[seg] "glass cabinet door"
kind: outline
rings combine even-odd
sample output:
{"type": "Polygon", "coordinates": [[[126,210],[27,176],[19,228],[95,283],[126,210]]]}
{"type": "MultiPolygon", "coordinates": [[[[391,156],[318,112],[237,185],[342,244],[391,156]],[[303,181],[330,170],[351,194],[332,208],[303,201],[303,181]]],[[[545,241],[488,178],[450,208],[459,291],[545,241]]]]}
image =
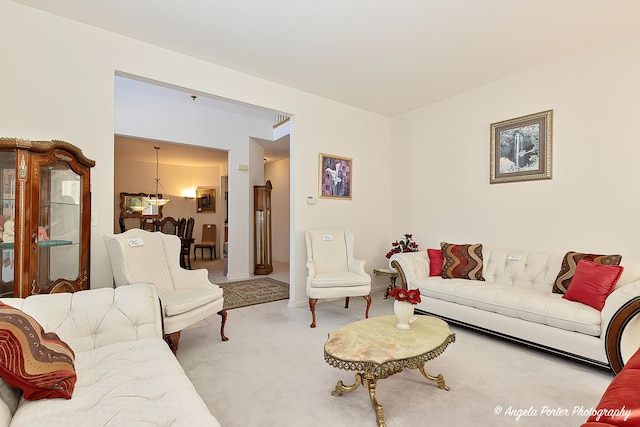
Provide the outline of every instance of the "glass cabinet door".
{"type": "Polygon", "coordinates": [[[80,244],[82,240],[81,211],[81,202],[82,176],[73,171],[67,162],[56,161],[52,163],[41,163],[39,175],[40,194],[39,201],[39,215],[37,233],[33,238],[33,244],[37,246],[38,269],[37,280],[38,293],[73,291],[75,287],[71,284],[79,279],[80,271],[80,244]]]}
{"type": "Polygon", "coordinates": [[[1,264],[0,277],[0,296],[5,297],[13,297],[14,285],[15,261],[14,238],[15,212],[16,184],[16,152],[14,150],[0,152],[0,260],[1,264]]]}
{"type": "Polygon", "coordinates": [[[254,255],[255,267],[254,274],[259,275],[269,274],[273,271],[272,258],[271,211],[271,193],[272,189],[271,182],[267,181],[265,186],[254,186],[254,255]]]}

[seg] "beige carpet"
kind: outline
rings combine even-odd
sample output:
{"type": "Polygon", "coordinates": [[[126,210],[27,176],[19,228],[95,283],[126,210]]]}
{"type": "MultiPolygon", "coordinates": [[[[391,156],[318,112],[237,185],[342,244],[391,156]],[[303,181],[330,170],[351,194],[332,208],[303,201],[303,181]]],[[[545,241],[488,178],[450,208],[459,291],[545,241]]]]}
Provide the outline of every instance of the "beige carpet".
{"type": "Polygon", "coordinates": [[[267,277],[248,280],[222,283],[217,283],[224,291],[224,308],[228,310],[252,305],[281,300],[289,298],[289,284],[267,277]]]}
{"type": "MultiPolygon", "coordinates": [[[[285,300],[231,310],[225,331],[230,340],[221,343],[216,328],[202,327],[183,331],[177,357],[207,405],[223,427],[264,427],[268,426],[297,427],[374,427],[376,422],[367,391],[361,388],[338,397],[330,395],[339,379],[350,385],[354,380],[354,373],[333,368],[323,360],[323,347],[329,332],[364,317],[364,298],[352,298],[349,310],[343,308],[344,301],[319,302],[317,306],[317,329],[309,328],[311,318],[308,307],[290,308],[285,300]]],[[[533,427],[548,426],[578,426],[587,419],[586,411],[597,404],[612,375],[608,372],[452,325],[457,340],[426,366],[429,373],[442,373],[451,391],[440,390],[436,385],[426,381],[418,371],[408,370],[378,382],[377,397],[383,406],[388,427],[451,426],[533,427]]],[[[393,300],[373,294],[370,316],[392,314],[393,300]]]]}

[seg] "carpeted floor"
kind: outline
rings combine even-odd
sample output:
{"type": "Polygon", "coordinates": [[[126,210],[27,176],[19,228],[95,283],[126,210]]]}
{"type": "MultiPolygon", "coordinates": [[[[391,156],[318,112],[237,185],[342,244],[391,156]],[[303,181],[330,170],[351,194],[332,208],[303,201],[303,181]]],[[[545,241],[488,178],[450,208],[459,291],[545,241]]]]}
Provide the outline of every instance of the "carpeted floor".
{"type": "Polygon", "coordinates": [[[267,277],[248,280],[222,283],[217,283],[224,291],[224,309],[231,309],[280,300],[289,299],[289,284],[267,277]]]}
{"type": "MultiPolygon", "coordinates": [[[[320,302],[316,305],[318,328],[309,328],[311,318],[308,307],[290,308],[285,300],[230,311],[226,331],[229,341],[221,342],[216,327],[198,327],[183,331],[177,357],[210,410],[224,427],[321,427],[372,427],[376,425],[375,416],[367,391],[362,387],[338,397],[330,395],[339,379],[350,385],[354,382],[354,372],[337,370],[324,361],[323,349],[328,333],[364,317],[365,303],[363,298],[352,298],[349,309],[343,308],[344,300],[320,302]]],[[[451,390],[446,392],[423,378],[420,372],[410,369],[378,382],[376,390],[378,401],[383,408],[388,427],[455,426],[527,427],[576,427],[587,419],[586,411],[596,405],[613,376],[605,371],[452,325],[457,339],[439,357],[427,363],[427,371],[433,374],[441,373],[451,390]]],[[[393,299],[384,300],[381,293],[372,296],[370,317],[393,313],[393,299]]]]}

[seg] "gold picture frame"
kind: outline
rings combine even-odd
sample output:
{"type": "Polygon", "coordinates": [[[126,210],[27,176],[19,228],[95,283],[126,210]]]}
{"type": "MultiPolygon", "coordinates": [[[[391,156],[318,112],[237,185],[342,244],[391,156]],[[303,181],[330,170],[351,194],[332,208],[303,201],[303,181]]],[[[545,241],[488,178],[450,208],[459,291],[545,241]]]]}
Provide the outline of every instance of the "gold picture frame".
{"type": "Polygon", "coordinates": [[[500,183],[552,179],[552,123],[553,109],[491,124],[490,184],[500,183]]]}
{"type": "Polygon", "coordinates": [[[196,188],[197,213],[208,212],[216,213],[216,190],[213,188],[196,188]]]}
{"type": "Polygon", "coordinates": [[[319,160],[319,198],[328,198],[350,200],[352,199],[353,163],[353,159],[346,157],[320,153],[319,160]]]}

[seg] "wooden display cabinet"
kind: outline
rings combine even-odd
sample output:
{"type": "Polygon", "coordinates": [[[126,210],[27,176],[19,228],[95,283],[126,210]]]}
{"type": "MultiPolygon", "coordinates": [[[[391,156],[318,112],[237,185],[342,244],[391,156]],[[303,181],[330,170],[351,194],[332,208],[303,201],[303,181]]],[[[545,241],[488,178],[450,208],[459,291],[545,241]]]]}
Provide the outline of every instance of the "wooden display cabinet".
{"type": "Polygon", "coordinates": [[[272,186],[270,181],[266,181],[266,185],[262,186],[254,186],[254,246],[255,268],[254,274],[259,275],[265,275],[269,274],[273,271],[272,258],[272,243],[271,220],[271,196],[272,186]]]}
{"type": "Polygon", "coordinates": [[[0,138],[0,201],[2,208],[0,214],[0,258],[3,266],[0,272],[0,296],[25,297],[32,294],[64,292],[72,292],[89,288],[90,224],[91,220],[90,169],[96,162],[85,157],[80,149],[63,141],[32,141],[20,139],[0,138]]]}

